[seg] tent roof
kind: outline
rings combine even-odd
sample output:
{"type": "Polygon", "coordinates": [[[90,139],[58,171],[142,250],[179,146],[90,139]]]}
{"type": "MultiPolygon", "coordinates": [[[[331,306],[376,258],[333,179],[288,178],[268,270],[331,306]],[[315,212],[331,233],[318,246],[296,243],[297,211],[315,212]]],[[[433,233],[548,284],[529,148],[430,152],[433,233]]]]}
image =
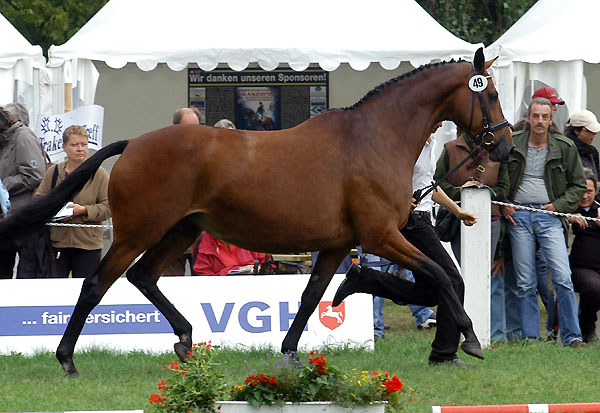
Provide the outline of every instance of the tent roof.
{"type": "Polygon", "coordinates": [[[488,56],[498,55],[501,63],[515,61],[530,63],[539,63],[543,61],[558,61],[583,60],[589,63],[600,63],[600,50],[596,45],[598,20],[600,13],[600,0],[539,0],[508,30],[485,51],[488,56]]]}
{"type": "Polygon", "coordinates": [[[195,0],[111,0],[65,44],[51,47],[49,53],[51,66],[61,65],[65,60],[80,58],[103,61],[112,68],[120,68],[129,62],[135,62],[141,70],[153,70],[158,63],[166,63],[172,70],[182,70],[190,63],[197,63],[203,70],[212,70],[220,63],[227,63],[232,69],[242,70],[255,61],[266,70],[273,70],[281,63],[288,63],[294,70],[303,70],[311,63],[317,63],[326,70],[333,70],[346,61],[356,70],[364,70],[373,62],[380,62],[385,69],[394,69],[404,60],[416,66],[438,59],[446,59],[472,56],[477,47],[456,37],[444,28],[413,0],[327,0],[309,4],[290,0],[264,0],[257,2],[242,0],[205,1],[195,0]]]}
{"type": "Polygon", "coordinates": [[[16,64],[18,60],[29,58],[36,60],[42,60],[43,56],[42,50],[40,46],[33,46],[5,17],[0,14],[0,38],[2,42],[2,47],[0,47],[0,69],[7,69],[11,68],[16,64]]]}

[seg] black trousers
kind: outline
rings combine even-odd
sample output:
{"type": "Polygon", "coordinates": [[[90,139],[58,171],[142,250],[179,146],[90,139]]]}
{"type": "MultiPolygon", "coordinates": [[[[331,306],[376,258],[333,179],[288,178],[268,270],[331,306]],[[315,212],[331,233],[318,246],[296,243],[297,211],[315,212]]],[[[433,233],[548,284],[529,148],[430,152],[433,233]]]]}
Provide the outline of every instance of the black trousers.
{"type": "Polygon", "coordinates": [[[13,270],[16,258],[17,250],[0,250],[0,279],[13,279],[13,270]]]}
{"type": "Polygon", "coordinates": [[[597,312],[600,308],[600,272],[591,269],[583,268],[572,268],[572,281],[574,286],[574,290],[580,294],[580,307],[579,322],[582,335],[589,335],[594,333],[596,328],[597,312]]]}
{"type": "MultiPolygon", "coordinates": [[[[456,357],[460,336],[458,327],[455,321],[457,316],[446,302],[439,299],[439,286],[432,282],[429,277],[423,275],[417,270],[413,271],[415,283],[400,278],[387,273],[378,271],[368,268],[363,268],[360,291],[405,303],[429,306],[438,305],[437,314],[437,327],[429,360],[436,361],[451,360],[456,357]]],[[[426,217],[412,213],[407,226],[401,231],[405,238],[427,256],[443,268],[451,283],[461,303],[464,303],[464,283],[460,274],[451,258],[441,243],[430,220],[426,217]]]]}
{"type": "Polygon", "coordinates": [[[57,278],[67,278],[70,271],[72,274],[72,278],[84,278],[92,274],[100,262],[101,256],[101,249],[93,250],[87,250],[75,248],[58,248],[58,257],[56,261],[57,278]]]}

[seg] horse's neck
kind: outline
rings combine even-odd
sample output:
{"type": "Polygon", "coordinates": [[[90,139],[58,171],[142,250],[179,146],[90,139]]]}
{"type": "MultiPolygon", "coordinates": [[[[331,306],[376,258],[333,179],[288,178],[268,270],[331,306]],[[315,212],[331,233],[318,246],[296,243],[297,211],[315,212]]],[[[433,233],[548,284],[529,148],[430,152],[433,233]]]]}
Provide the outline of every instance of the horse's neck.
{"type": "Polygon", "coordinates": [[[381,141],[382,145],[387,146],[385,150],[394,151],[393,147],[405,154],[407,146],[414,148],[417,157],[430,134],[431,129],[435,123],[448,118],[448,112],[446,108],[448,98],[456,89],[458,80],[451,72],[458,63],[424,69],[422,71],[400,80],[395,84],[387,86],[379,92],[380,98],[374,97],[364,105],[357,108],[363,113],[362,119],[368,119],[370,124],[380,129],[389,131],[387,138],[381,141]]]}

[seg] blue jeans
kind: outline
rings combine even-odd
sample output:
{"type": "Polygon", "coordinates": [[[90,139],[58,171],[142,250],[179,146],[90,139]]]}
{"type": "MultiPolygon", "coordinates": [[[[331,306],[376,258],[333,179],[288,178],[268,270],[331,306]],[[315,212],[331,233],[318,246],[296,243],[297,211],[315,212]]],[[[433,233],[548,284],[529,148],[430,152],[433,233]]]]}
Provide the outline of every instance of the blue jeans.
{"type": "Polygon", "coordinates": [[[385,298],[380,297],[376,296],[373,296],[373,308],[374,330],[374,336],[379,337],[384,337],[384,318],[383,309],[385,298]]]}
{"type": "Polygon", "coordinates": [[[521,320],[519,308],[518,291],[515,272],[512,262],[505,263],[505,271],[503,276],[505,287],[505,316],[506,328],[505,333],[508,340],[513,340],[520,339],[522,336],[521,320]]]}
{"type": "MultiPolygon", "coordinates": [[[[522,328],[522,338],[539,339],[540,319],[537,292],[536,259],[536,238],[545,257],[551,272],[557,300],[561,339],[564,344],[569,344],[575,340],[581,340],[581,333],[578,320],[578,314],[573,287],[566,245],[561,220],[556,216],[544,213],[517,209],[513,215],[516,226],[509,225],[513,259],[518,289],[518,297],[522,328]]],[[[538,209],[542,205],[532,205],[538,209]]]]}
{"type": "Polygon", "coordinates": [[[536,269],[538,281],[537,287],[537,291],[547,311],[547,317],[546,328],[547,332],[552,332],[554,325],[554,314],[555,304],[554,293],[549,289],[547,281],[548,279],[548,266],[541,248],[539,248],[536,253],[536,269]]]}

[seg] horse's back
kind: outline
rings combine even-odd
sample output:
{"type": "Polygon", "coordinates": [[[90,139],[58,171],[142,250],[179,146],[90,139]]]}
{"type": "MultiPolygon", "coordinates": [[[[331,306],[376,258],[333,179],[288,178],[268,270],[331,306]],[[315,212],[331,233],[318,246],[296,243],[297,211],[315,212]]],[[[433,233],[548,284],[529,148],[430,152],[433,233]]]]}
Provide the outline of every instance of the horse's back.
{"type": "Polygon", "coordinates": [[[336,141],[335,134],[318,122],[307,122],[297,127],[281,131],[263,132],[221,129],[209,127],[178,125],[148,133],[132,140],[113,169],[109,190],[110,204],[124,212],[136,208],[140,219],[145,218],[144,208],[152,211],[161,210],[159,217],[171,226],[184,216],[197,212],[202,226],[214,234],[241,246],[249,246],[247,239],[262,239],[258,249],[283,250],[288,247],[276,248],[281,244],[298,243],[308,247],[320,233],[333,233],[347,237],[347,212],[345,203],[347,158],[342,144],[336,141]]]}

